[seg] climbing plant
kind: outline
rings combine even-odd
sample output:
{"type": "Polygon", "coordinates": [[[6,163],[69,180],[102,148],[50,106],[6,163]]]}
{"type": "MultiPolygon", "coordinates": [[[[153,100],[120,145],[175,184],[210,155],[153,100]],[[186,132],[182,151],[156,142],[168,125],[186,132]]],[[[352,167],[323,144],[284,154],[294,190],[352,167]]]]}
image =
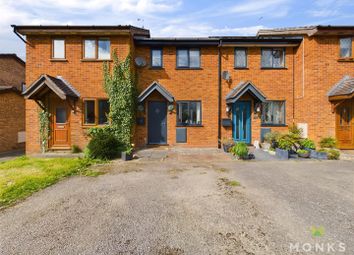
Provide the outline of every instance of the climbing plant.
{"type": "Polygon", "coordinates": [[[42,153],[46,152],[47,148],[48,148],[48,144],[50,133],[50,113],[47,111],[42,109],[42,110],[39,111],[39,120],[40,128],[39,126],[40,136],[40,142],[42,153]]]}
{"type": "Polygon", "coordinates": [[[112,71],[110,71],[109,64],[105,62],[103,67],[104,79],[104,88],[109,97],[110,109],[109,118],[111,131],[122,144],[128,149],[130,149],[135,117],[136,95],[135,79],[131,65],[131,58],[129,54],[125,60],[121,61],[118,59],[116,51],[113,54],[113,62],[112,71]]]}

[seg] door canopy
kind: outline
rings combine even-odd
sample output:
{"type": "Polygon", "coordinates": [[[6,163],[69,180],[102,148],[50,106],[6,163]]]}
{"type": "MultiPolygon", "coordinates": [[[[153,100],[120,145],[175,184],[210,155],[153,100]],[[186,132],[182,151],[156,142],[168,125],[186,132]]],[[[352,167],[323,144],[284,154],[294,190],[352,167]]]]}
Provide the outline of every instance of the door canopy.
{"type": "Polygon", "coordinates": [[[24,91],[23,94],[26,99],[41,100],[46,94],[50,92],[54,92],[60,99],[65,100],[68,98],[76,99],[80,97],[79,93],[65,80],[60,76],[56,78],[47,74],[43,74],[24,91]]]}
{"type": "Polygon", "coordinates": [[[168,102],[172,103],[174,100],[174,98],[171,93],[166,90],[163,86],[156,81],[154,81],[151,85],[146,88],[138,97],[138,102],[141,103],[150,95],[155,91],[156,91],[162,95],[168,102]]]}
{"type": "Polygon", "coordinates": [[[350,99],[354,97],[354,78],[349,76],[344,76],[342,80],[341,80],[331,88],[327,95],[328,95],[330,101],[348,99],[350,99]]]}
{"type": "Polygon", "coordinates": [[[233,89],[227,94],[226,98],[226,102],[227,104],[232,103],[234,103],[239,99],[245,94],[248,92],[249,93],[256,99],[261,102],[265,102],[266,101],[266,97],[263,93],[263,92],[258,89],[253,83],[249,81],[243,82],[245,81],[242,81],[233,89]]]}

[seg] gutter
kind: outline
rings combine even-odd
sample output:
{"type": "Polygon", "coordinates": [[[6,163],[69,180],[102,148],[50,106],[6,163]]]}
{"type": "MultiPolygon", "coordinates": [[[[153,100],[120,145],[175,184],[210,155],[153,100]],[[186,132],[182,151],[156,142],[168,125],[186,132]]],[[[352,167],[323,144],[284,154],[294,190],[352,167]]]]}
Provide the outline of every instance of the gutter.
{"type": "Polygon", "coordinates": [[[14,34],[18,37],[25,43],[29,45],[31,44],[23,38],[18,32],[17,30],[17,26],[15,25],[11,25],[11,26],[13,29],[14,34]]]}
{"type": "Polygon", "coordinates": [[[221,79],[222,61],[221,55],[222,39],[219,40],[218,49],[218,148],[221,148],[221,100],[222,102],[221,95],[221,88],[222,88],[221,84],[222,80],[221,79]]]}

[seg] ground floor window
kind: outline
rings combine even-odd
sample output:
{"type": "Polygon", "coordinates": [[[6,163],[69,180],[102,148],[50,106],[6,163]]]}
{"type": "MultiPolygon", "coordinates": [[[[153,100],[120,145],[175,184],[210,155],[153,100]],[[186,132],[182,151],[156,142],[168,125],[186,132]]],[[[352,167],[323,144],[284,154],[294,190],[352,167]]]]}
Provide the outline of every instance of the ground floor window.
{"type": "Polygon", "coordinates": [[[262,124],[265,125],[285,125],[285,101],[268,101],[264,103],[263,102],[262,111],[262,124]]]}
{"type": "Polygon", "coordinates": [[[101,125],[106,124],[108,123],[109,105],[109,101],[106,99],[84,99],[84,107],[83,105],[84,111],[84,124],[87,125],[97,125],[97,124],[101,125]]]}
{"type": "Polygon", "coordinates": [[[199,101],[178,101],[177,104],[177,125],[190,126],[194,126],[201,125],[202,123],[201,102],[199,101]]]}

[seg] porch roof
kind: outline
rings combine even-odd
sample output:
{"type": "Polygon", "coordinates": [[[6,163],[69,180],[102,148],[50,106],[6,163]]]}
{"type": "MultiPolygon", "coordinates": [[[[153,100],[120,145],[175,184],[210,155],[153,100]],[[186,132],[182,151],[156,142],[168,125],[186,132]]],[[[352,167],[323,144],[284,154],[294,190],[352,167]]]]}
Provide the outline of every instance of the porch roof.
{"type": "Polygon", "coordinates": [[[57,96],[63,100],[67,100],[67,97],[76,98],[80,97],[80,94],[65,80],[60,76],[56,78],[47,74],[43,74],[24,91],[23,94],[26,99],[33,99],[37,100],[42,98],[46,93],[50,91],[54,92],[57,96]]]}
{"type": "Polygon", "coordinates": [[[233,103],[237,101],[241,96],[248,92],[251,94],[257,99],[262,102],[266,101],[266,97],[263,92],[256,87],[251,81],[241,81],[238,85],[229,92],[226,97],[226,103],[233,103]]]}
{"type": "Polygon", "coordinates": [[[336,84],[335,84],[327,94],[330,100],[343,99],[347,99],[354,97],[354,77],[349,77],[351,76],[346,75],[336,84]]]}
{"type": "Polygon", "coordinates": [[[173,95],[169,92],[160,84],[156,81],[154,81],[138,96],[138,102],[140,103],[144,101],[149,95],[155,91],[158,91],[168,102],[172,103],[174,100],[174,99],[173,95]]]}

